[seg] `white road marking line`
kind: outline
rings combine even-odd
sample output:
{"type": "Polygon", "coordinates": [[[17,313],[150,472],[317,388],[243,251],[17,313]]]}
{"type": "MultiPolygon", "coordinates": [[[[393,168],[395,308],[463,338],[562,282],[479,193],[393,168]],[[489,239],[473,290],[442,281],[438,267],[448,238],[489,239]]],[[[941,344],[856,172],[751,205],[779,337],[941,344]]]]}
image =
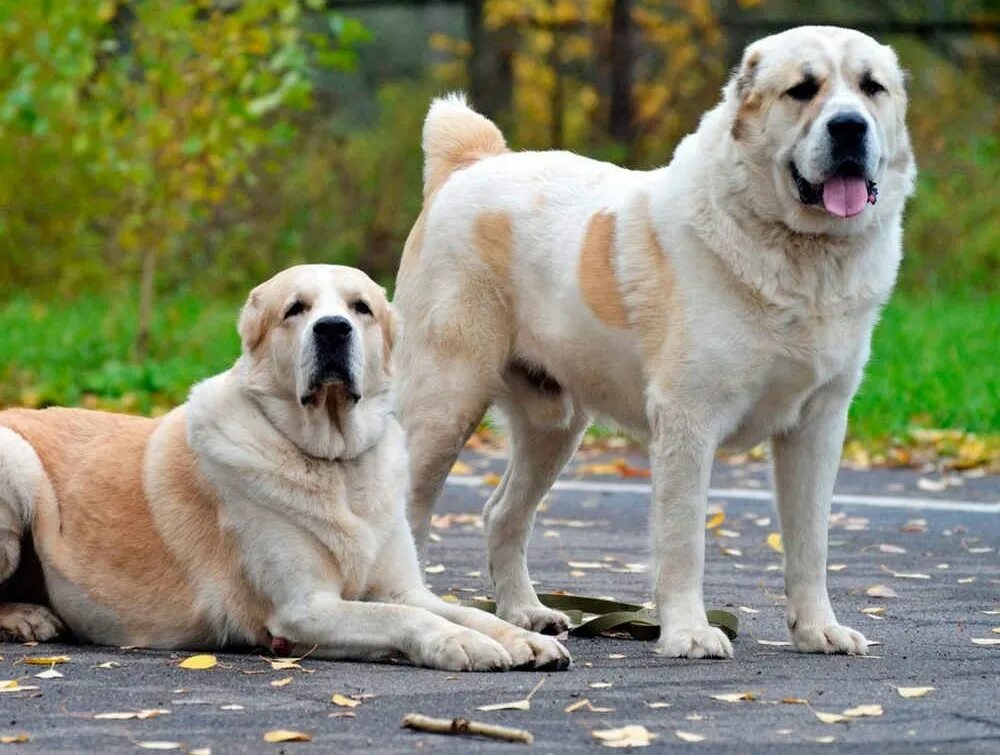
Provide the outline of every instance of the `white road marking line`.
{"type": "MultiPolygon", "coordinates": [[[[847,494],[834,494],[832,501],[837,504],[874,508],[981,513],[1000,513],[1000,503],[991,503],[959,500],[847,494]]],[[[560,479],[553,486],[552,490],[576,492],[630,494],[648,497],[653,487],[647,483],[602,482],[566,479],[560,479]]],[[[769,491],[726,488],[710,488],[709,498],[725,498],[771,504],[774,495],[769,491]]],[[[481,477],[464,475],[450,475],[447,479],[448,484],[464,487],[487,487],[481,477]]]]}

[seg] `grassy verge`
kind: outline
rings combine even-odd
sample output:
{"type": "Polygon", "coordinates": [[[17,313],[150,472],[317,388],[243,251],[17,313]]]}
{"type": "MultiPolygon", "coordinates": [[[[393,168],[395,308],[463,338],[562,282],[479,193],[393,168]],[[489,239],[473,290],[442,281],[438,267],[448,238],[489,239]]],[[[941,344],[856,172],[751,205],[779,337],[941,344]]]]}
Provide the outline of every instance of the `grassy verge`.
{"type": "MultiPolygon", "coordinates": [[[[0,404],[39,406],[53,404],[81,405],[146,413],[161,411],[183,401],[192,383],[226,368],[239,355],[235,324],[240,301],[177,296],[162,301],[154,323],[150,358],[138,366],[128,359],[136,318],[133,297],[121,296],[44,303],[20,297],[0,306],[0,404]]],[[[1000,296],[919,297],[901,294],[893,298],[875,334],[872,362],[851,412],[851,436],[867,444],[905,436],[912,427],[956,428],[988,436],[1000,435],[1000,362],[997,358],[1000,296]]]]}

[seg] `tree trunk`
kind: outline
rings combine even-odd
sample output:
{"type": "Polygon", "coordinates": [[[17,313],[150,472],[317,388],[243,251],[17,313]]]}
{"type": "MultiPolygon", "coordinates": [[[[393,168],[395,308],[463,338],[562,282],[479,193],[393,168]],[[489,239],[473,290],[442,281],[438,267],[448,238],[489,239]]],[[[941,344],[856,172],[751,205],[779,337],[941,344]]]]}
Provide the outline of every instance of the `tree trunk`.
{"type": "Polygon", "coordinates": [[[157,248],[156,244],[149,244],[143,252],[139,299],[138,321],[133,350],[133,360],[139,364],[147,358],[151,326],[152,313],[155,295],[155,273],[157,253],[157,248]]]}
{"type": "Polygon", "coordinates": [[[630,4],[629,0],[614,0],[612,10],[611,84],[610,95],[609,132],[613,139],[626,145],[630,156],[633,136],[633,121],[631,69],[632,64],[630,4]]]}

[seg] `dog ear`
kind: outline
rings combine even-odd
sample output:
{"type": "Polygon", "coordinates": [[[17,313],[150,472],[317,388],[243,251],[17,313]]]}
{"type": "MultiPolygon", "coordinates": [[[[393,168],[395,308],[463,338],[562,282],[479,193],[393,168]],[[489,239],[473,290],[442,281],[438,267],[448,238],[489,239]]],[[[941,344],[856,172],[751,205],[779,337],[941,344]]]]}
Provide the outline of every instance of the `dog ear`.
{"type": "Polygon", "coordinates": [[[760,51],[752,47],[747,49],[739,67],[732,78],[733,82],[733,90],[737,99],[742,102],[746,100],[754,86],[761,57],[760,51]]]}
{"type": "Polygon", "coordinates": [[[240,336],[244,351],[248,353],[254,351],[263,340],[266,333],[266,318],[261,302],[262,296],[259,286],[252,290],[240,313],[237,330],[240,336]]]}
{"type": "Polygon", "coordinates": [[[739,103],[730,132],[733,139],[738,141],[744,136],[745,128],[745,119],[751,116],[759,106],[759,98],[753,96],[761,55],[760,51],[751,47],[747,50],[739,67],[731,77],[727,90],[728,97],[739,103]]]}

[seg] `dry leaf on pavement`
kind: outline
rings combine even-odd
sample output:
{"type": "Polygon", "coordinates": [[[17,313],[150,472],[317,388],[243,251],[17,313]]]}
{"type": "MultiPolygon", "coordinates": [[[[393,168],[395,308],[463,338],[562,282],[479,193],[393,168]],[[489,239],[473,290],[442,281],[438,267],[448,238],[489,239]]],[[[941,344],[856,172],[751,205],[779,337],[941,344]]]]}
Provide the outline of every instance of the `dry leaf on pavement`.
{"type": "Polygon", "coordinates": [[[213,668],[217,666],[218,662],[215,656],[211,654],[199,654],[184,659],[178,664],[180,668],[192,670],[205,670],[213,668]]]}
{"type": "Polygon", "coordinates": [[[712,699],[724,702],[729,702],[752,701],[757,699],[757,695],[752,692],[737,692],[733,693],[723,693],[709,695],[712,699]]]}
{"type": "Polygon", "coordinates": [[[866,595],[870,597],[883,598],[895,598],[900,597],[892,588],[882,584],[877,584],[870,587],[866,590],[866,595]]]}
{"type": "Polygon", "coordinates": [[[604,746],[615,748],[636,747],[644,747],[650,745],[657,735],[651,733],[642,725],[627,725],[618,729],[596,730],[591,732],[592,736],[600,740],[604,746]]]}
{"type": "Polygon", "coordinates": [[[813,710],[814,714],[821,722],[829,724],[838,723],[842,723],[850,721],[850,717],[841,714],[818,711],[813,710]]]}
{"type": "Polygon", "coordinates": [[[68,662],[72,659],[67,655],[58,655],[56,656],[45,656],[27,657],[23,659],[23,663],[30,665],[39,665],[46,666],[68,662]]]}
{"type": "Polygon", "coordinates": [[[866,705],[860,705],[843,711],[844,715],[855,718],[860,717],[870,717],[881,716],[884,712],[882,706],[877,704],[868,704],[866,705]]]}
{"type": "Polygon", "coordinates": [[[693,743],[704,741],[705,736],[699,734],[676,730],[674,733],[677,738],[684,742],[693,743]]]}
{"type": "Polygon", "coordinates": [[[767,536],[766,541],[769,547],[773,550],[779,553],[784,553],[781,534],[777,532],[772,532],[767,536]]]}
{"type": "Polygon", "coordinates": [[[932,686],[924,686],[922,687],[897,687],[896,690],[899,695],[904,698],[919,698],[925,696],[936,689],[932,686]]]}
{"type": "Polygon", "coordinates": [[[263,736],[265,742],[270,743],[299,742],[311,742],[313,738],[309,734],[302,732],[290,730],[279,729],[266,732],[263,736]]]}
{"type": "Polygon", "coordinates": [[[355,708],[363,703],[361,701],[346,696],[339,693],[334,693],[331,698],[331,703],[339,707],[355,708]]]}

